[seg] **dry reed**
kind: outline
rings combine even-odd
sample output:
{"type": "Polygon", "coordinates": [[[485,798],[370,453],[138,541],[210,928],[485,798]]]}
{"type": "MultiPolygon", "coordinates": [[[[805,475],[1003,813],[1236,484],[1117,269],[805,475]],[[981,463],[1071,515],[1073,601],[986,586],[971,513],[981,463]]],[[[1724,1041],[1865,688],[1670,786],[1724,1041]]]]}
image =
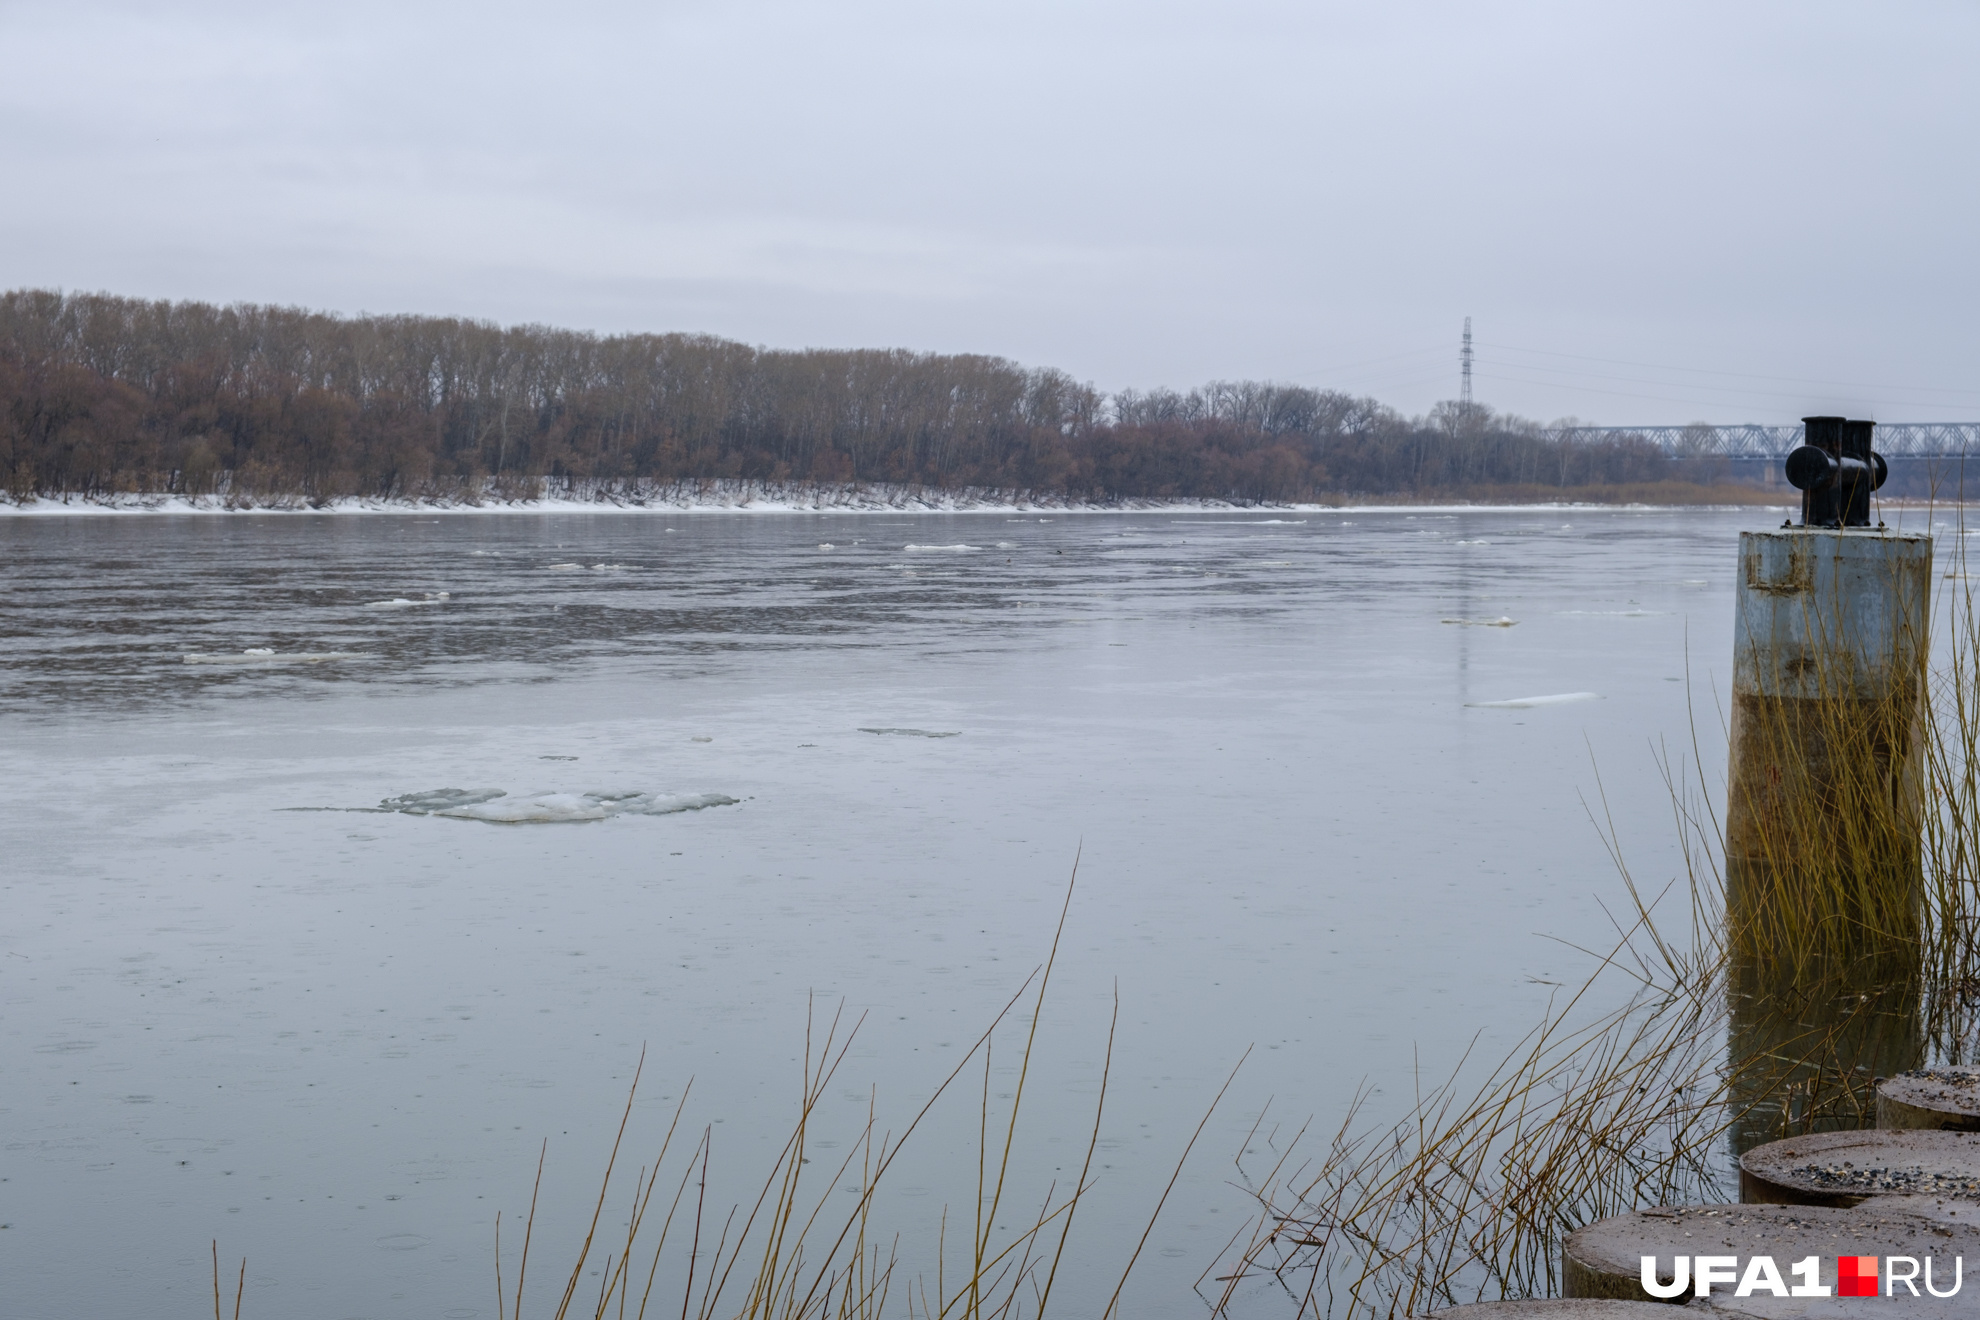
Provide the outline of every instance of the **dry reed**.
{"type": "MultiPolygon", "coordinates": [[[[214,1320],[224,1320],[221,1308],[221,1280],[217,1244],[217,1238],[212,1241],[214,1320]]],[[[246,1260],[243,1256],[237,1279],[237,1291],[232,1320],[239,1320],[244,1296],[246,1260]]]]}
{"type": "MultiPolygon", "coordinates": [[[[1630,901],[1585,982],[1550,1006],[1539,1025],[1498,1063],[1478,1069],[1468,1057],[1388,1125],[1365,1125],[1359,1102],[1317,1150],[1300,1134],[1269,1169],[1237,1168],[1260,1213],[1198,1284],[1217,1316],[1264,1291],[1280,1294],[1298,1316],[1398,1317],[1471,1300],[1555,1294],[1561,1239],[1581,1224],[1648,1205],[1734,1199],[1734,1153],[1775,1136],[1870,1124],[1876,1076],[1924,1061],[1972,1058],[1980,982],[1980,623],[1957,537],[1957,589],[1943,593],[1940,653],[1916,689],[1866,715],[1849,673],[1816,673],[1818,699],[1756,731],[1778,751],[1814,739],[1828,751],[1819,782],[1793,785],[1764,816],[1758,844],[1765,866],[1744,874],[1729,921],[1724,823],[1676,756],[1661,757],[1684,855],[1684,875],[1648,898],[1631,874],[1600,796],[1591,815],[1608,843],[1630,901]],[[1680,920],[1652,919],[1675,889],[1680,920]]],[[[1701,765],[1695,722],[1689,762],[1701,765]]]]}
{"type": "MultiPolygon", "coordinates": [[[[581,1316],[644,1319],[664,1278],[685,1320],[878,1320],[897,1291],[908,1320],[1018,1320],[1047,1314],[1076,1215],[1089,1190],[1111,1071],[1119,1002],[1116,996],[1094,1114],[1078,1179],[1067,1189],[1052,1181],[1037,1209],[1002,1227],[1019,1147],[1018,1123],[1037,1045],[1038,1030],[1074,891],[1070,884],[1048,956],[1005,1005],[898,1136],[877,1130],[873,1107],[844,1161],[816,1188],[803,1169],[815,1112],[846,1056],[860,1023],[844,1024],[842,1007],[816,1039],[808,1025],[797,1121],[752,1204],[729,1208],[717,1227],[707,1202],[711,1128],[704,1128],[673,1181],[657,1230],[650,1229],[650,1213],[688,1098],[684,1093],[656,1157],[631,1179],[624,1232],[608,1244],[597,1295],[579,1298],[578,1288],[600,1245],[598,1234],[640,1078],[636,1073],[585,1236],[549,1314],[555,1320],[581,1316]],[[943,1211],[933,1269],[908,1278],[901,1267],[898,1236],[882,1237],[874,1221],[874,1196],[907,1142],[946,1093],[975,1065],[981,1068],[974,1212],[955,1275],[949,1269],[950,1218],[943,1211]],[[997,1032],[1029,992],[1030,1014],[1008,1114],[993,1119],[990,1084],[997,1032]],[[859,1200],[849,1213],[829,1210],[830,1192],[856,1175],[859,1200]],[[668,1240],[687,1235],[687,1252],[666,1257],[668,1240]],[[702,1248],[711,1228],[717,1238],[711,1252],[702,1248]]],[[[522,1320],[536,1204],[534,1191],[512,1294],[505,1287],[497,1216],[496,1283],[501,1320],[522,1320]]],[[[1120,1275],[1102,1319],[1118,1314],[1126,1282],[1149,1236],[1146,1230],[1120,1275]]],[[[1211,1116],[1207,1113],[1177,1162],[1177,1176],[1211,1116]]],[[[1176,1182],[1173,1175],[1149,1219],[1150,1232],[1176,1182]]]]}

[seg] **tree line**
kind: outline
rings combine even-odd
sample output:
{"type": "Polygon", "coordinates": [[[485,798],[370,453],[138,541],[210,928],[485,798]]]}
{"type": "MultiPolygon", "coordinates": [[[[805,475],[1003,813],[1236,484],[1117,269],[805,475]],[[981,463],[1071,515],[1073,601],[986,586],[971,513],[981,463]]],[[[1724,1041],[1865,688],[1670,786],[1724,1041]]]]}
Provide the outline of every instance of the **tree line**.
{"type": "Polygon", "coordinates": [[[1338,391],[1254,382],[1106,395],[1054,368],[1028,368],[999,357],[886,350],[775,350],[689,333],[611,335],[426,316],[335,316],[293,308],[155,301],[21,289],[0,295],[0,479],[13,497],[144,492],[313,499],[536,493],[546,482],[674,481],[707,478],[988,488],[1091,499],[1196,497],[1290,502],[1343,494],[1413,494],[1710,480],[1709,460],[1671,458],[1640,438],[1578,444],[1485,408],[1444,404],[1419,419],[1338,391]]]}

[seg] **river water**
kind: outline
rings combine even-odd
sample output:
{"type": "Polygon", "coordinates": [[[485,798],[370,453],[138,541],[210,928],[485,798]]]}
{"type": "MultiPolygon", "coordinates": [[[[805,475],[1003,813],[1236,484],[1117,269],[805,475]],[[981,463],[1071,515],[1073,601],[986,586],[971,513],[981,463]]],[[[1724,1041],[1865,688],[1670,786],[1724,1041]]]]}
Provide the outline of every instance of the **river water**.
{"type": "MultiPolygon", "coordinates": [[[[211,1304],[211,1239],[230,1275],[244,1255],[253,1320],[495,1316],[494,1215],[502,1210],[509,1282],[540,1149],[549,1139],[526,1316],[555,1310],[642,1047],[647,1052],[626,1158],[649,1161],[691,1078],[682,1130],[711,1133],[709,1215],[753,1193],[794,1124],[808,1015],[864,1020],[822,1100],[808,1147],[825,1190],[869,1110],[896,1133],[1046,955],[1076,857],[1079,875],[1026,1089],[1014,1178],[1072,1180],[1087,1142],[1116,989],[1120,1009],[1096,1171],[1053,1306],[1098,1315],[1193,1129],[1248,1046],[1127,1284],[1127,1315],[1201,1315],[1192,1284],[1250,1209],[1233,1156],[1276,1149],[1309,1114],[1328,1129],[1364,1086],[1371,1116],[1398,1113],[1423,1075],[1517,1039],[1606,937],[1620,886],[1589,810],[1607,811],[1638,878],[1657,886],[1681,869],[1657,747],[1721,775],[1736,536],[1778,511],[1570,510],[1233,514],[99,516],[0,519],[0,852],[7,919],[0,927],[0,1313],[16,1318],[199,1315],[211,1304]]],[[[926,1267],[946,1203],[952,1256],[971,1211],[985,1076],[972,1072],[915,1135],[878,1208],[910,1274],[926,1267]]],[[[1022,1031],[999,1035],[986,1089],[994,1110],[1014,1091],[1022,1031]]]]}

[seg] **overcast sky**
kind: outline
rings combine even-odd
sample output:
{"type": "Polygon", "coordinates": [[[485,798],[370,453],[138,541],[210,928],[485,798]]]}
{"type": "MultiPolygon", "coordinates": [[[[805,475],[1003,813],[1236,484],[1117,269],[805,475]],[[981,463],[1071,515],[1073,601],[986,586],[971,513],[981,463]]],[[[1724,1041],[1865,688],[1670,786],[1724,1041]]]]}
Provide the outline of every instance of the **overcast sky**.
{"type": "Polygon", "coordinates": [[[1456,394],[1462,318],[1475,318],[1478,399],[1543,421],[1570,415],[1601,423],[1780,420],[1829,409],[1891,421],[1980,419],[1980,4],[1893,2],[1299,3],[1034,0],[574,3],[0,3],[0,284],[359,311],[441,313],[599,329],[701,331],[772,346],[890,346],[990,353],[1063,368],[1108,390],[1263,377],[1371,394],[1411,413],[1456,394]]]}

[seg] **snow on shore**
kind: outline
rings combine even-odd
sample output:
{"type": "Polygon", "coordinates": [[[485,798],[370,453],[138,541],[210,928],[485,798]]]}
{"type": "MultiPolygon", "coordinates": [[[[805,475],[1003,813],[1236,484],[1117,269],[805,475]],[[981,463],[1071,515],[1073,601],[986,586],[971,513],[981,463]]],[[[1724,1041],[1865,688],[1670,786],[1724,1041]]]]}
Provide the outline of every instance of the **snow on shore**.
{"type": "Polygon", "coordinates": [[[1504,505],[1301,504],[1245,503],[1213,499],[1127,499],[1101,502],[1072,500],[1052,494],[970,488],[947,490],[919,486],[779,484],[727,479],[671,483],[605,482],[550,485],[541,497],[512,499],[447,496],[381,498],[344,497],[317,503],[298,497],[187,496],[154,494],[76,495],[14,501],[0,496],[0,518],[124,514],[282,514],[315,515],[377,514],[628,513],[1037,513],[1258,512],[1262,511],[1402,513],[1434,511],[1641,508],[1650,506],[1555,503],[1504,505]]]}

